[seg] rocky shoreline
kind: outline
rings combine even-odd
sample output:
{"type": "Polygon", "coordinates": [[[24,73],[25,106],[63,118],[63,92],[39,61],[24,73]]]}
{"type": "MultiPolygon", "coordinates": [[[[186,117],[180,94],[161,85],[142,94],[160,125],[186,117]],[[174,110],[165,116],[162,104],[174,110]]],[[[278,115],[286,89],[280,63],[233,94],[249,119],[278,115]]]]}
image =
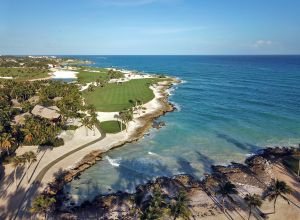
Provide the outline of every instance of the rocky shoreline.
{"type": "MultiPolygon", "coordinates": [[[[245,164],[233,163],[227,166],[216,165],[211,167],[211,173],[205,174],[202,180],[196,178],[190,175],[183,174],[170,177],[160,177],[153,181],[137,186],[135,193],[131,194],[124,192],[118,192],[113,194],[96,196],[92,202],[87,201],[78,206],[71,206],[67,208],[61,209],[61,204],[65,201],[66,197],[61,192],[55,194],[57,201],[56,209],[52,214],[60,219],[82,219],[83,212],[86,215],[84,219],[94,219],[95,215],[99,219],[115,219],[116,214],[123,219],[138,219],[138,210],[143,210],[148,203],[155,187],[159,187],[165,194],[168,198],[172,199],[178,190],[184,189],[192,198],[196,193],[211,199],[214,203],[210,204],[205,200],[200,205],[202,212],[194,214],[194,218],[201,217],[214,216],[220,214],[221,204],[215,196],[218,184],[227,181],[231,182],[242,188],[252,188],[262,192],[269,186],[275,177],[272,172],[272,167],[282,164],[283,158],[293,155],[299,155],[300,151],[298,148],[288,147],[276,147],[274,148],[267,148],[245,160],[245,164]],[[128,210],[136,210],[133,212],[128,210]]],[[[98,153],[92,153],[86,158],[91,165],[101,158],[98,153]]],[[[43,192],[49,196],[50,191],[43,192]]],[[[199,208],[198,202],[196,206],[199,208]]],[[[194,206],[191,203],[191,208],[194,206]]],[[[79,170],[85,168],[81,167],[79,170]]]]}
{"type": "MultiPolygon", "coordinates": [[[[54,177],[54,181],[49,183],[45,189],[42,194],[56,197],[58,201],[62,199],[63,193],[63,189],[64,185],[70,182],[75,178],[79,177],[80,174],[85,170],[96,164],[100,160],[102,159],[102,153],[106,153],[101,150],[94,150],[86,156],[72,168],[68,170],[61,170],[56,173],[54,177]]],[[[112,149],[124,146],[123,145],[137,141],[143,137],[148,130],[152,127],[154,128],[154,121],[160,117],[172,111],[177,110],[174,105],[168,101],[169,95],[167,91],[175,84],[181,83],[179,79],[170,78],[171,80],[166,83],[162,84],[163,88],[160,92],[162,95],[162,97],[157,99],[161,107],[158,109],[148,114],[142,116],[137,119],[141,122],[141,125],[128,139],[117,144],[110,149],[112,149]]]]}

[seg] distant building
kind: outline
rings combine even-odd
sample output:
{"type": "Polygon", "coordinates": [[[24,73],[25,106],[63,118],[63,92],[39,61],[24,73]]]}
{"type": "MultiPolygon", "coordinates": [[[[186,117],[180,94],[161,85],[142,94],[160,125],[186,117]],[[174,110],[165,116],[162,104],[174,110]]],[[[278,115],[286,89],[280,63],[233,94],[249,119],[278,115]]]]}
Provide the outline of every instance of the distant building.
{"type": "Polygon", "coordinates": [[[59,108],[55,106],[45,107],[40,105],[36,105],[31,112],[34,116],[37,116],[51,120],[55,122],[59,120],[61,116],[59,113],[60,109],[59,108]]]}

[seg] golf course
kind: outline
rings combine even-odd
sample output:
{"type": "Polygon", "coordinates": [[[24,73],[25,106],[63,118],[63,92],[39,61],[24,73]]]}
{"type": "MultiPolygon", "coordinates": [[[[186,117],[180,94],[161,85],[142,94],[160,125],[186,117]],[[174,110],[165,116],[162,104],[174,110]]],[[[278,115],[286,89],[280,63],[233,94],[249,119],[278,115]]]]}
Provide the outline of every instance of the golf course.
{"type": "Polygon", "coordinates": [[[134,106],[135,99],[145,103],[153,99],[154,97],[153,91],[149,88],[151,84],[153,84],[166,79],[154,78],[147,78],[143,79],[134,79],[126,82],[120,83],[109,83],[102,87],[95,87],[92,92],[87,90],[83,92],[83,97],[84,95],[85,101],[89,104],[94,105],[97,111],[106,112],[118,112],[129,108],[134,106]]]}

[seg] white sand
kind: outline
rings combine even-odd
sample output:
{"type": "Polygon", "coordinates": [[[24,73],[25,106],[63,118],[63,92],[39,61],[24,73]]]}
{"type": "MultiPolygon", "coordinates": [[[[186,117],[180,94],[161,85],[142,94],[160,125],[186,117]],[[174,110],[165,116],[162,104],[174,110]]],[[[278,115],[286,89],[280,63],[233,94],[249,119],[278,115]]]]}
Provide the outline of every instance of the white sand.
{"type": "Polygon", "coordinates": [[[77,73],[79,72],[71,71],[63,70],[59,70],[52,73],[52,78],[55,79],[67,79],[71,78],[74,79],[72,78],[76,79],[77,77],[77,73]]]}
{"type": "Polygon", "coordinates": [[[2,77],[0,76],[1,79],[13,79],[13,77],[2,77]]]}

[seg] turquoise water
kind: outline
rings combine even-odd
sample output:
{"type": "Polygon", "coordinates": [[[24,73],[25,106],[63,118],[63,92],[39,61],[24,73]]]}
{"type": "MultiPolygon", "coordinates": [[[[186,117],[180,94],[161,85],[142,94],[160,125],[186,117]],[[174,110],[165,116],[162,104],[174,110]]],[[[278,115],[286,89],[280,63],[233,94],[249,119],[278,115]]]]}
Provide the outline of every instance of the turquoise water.
{"type": "Polygon", "coordinates": [[[151,130],[150,135],[145,137],[137,143],[129,144],[111,151],[104,155],[104,159],[83,173],[79,178],[66,186],[66,191],[75,196],[80,196],[80,200],[91,199],[97,194],[114,192],[120,190],[132,192],[137,184],[143,183],[158,176],[164,175],[169,176],[181,173],[188,173],[201,178],[204,172],[209,172],[211,164],[227,164],[233,161],[243,161],[246,156],[266,146],[283,145],[296,145],[300,143],[300,56],[86,56],[82,58],[96,62],[93,66],[115,67],[154,73],[161,73],[178,77],[185,82],[175,87],[169,100],[176,104],[178,110],[160,118],[168,124],[160,130],[151,130]]]}

